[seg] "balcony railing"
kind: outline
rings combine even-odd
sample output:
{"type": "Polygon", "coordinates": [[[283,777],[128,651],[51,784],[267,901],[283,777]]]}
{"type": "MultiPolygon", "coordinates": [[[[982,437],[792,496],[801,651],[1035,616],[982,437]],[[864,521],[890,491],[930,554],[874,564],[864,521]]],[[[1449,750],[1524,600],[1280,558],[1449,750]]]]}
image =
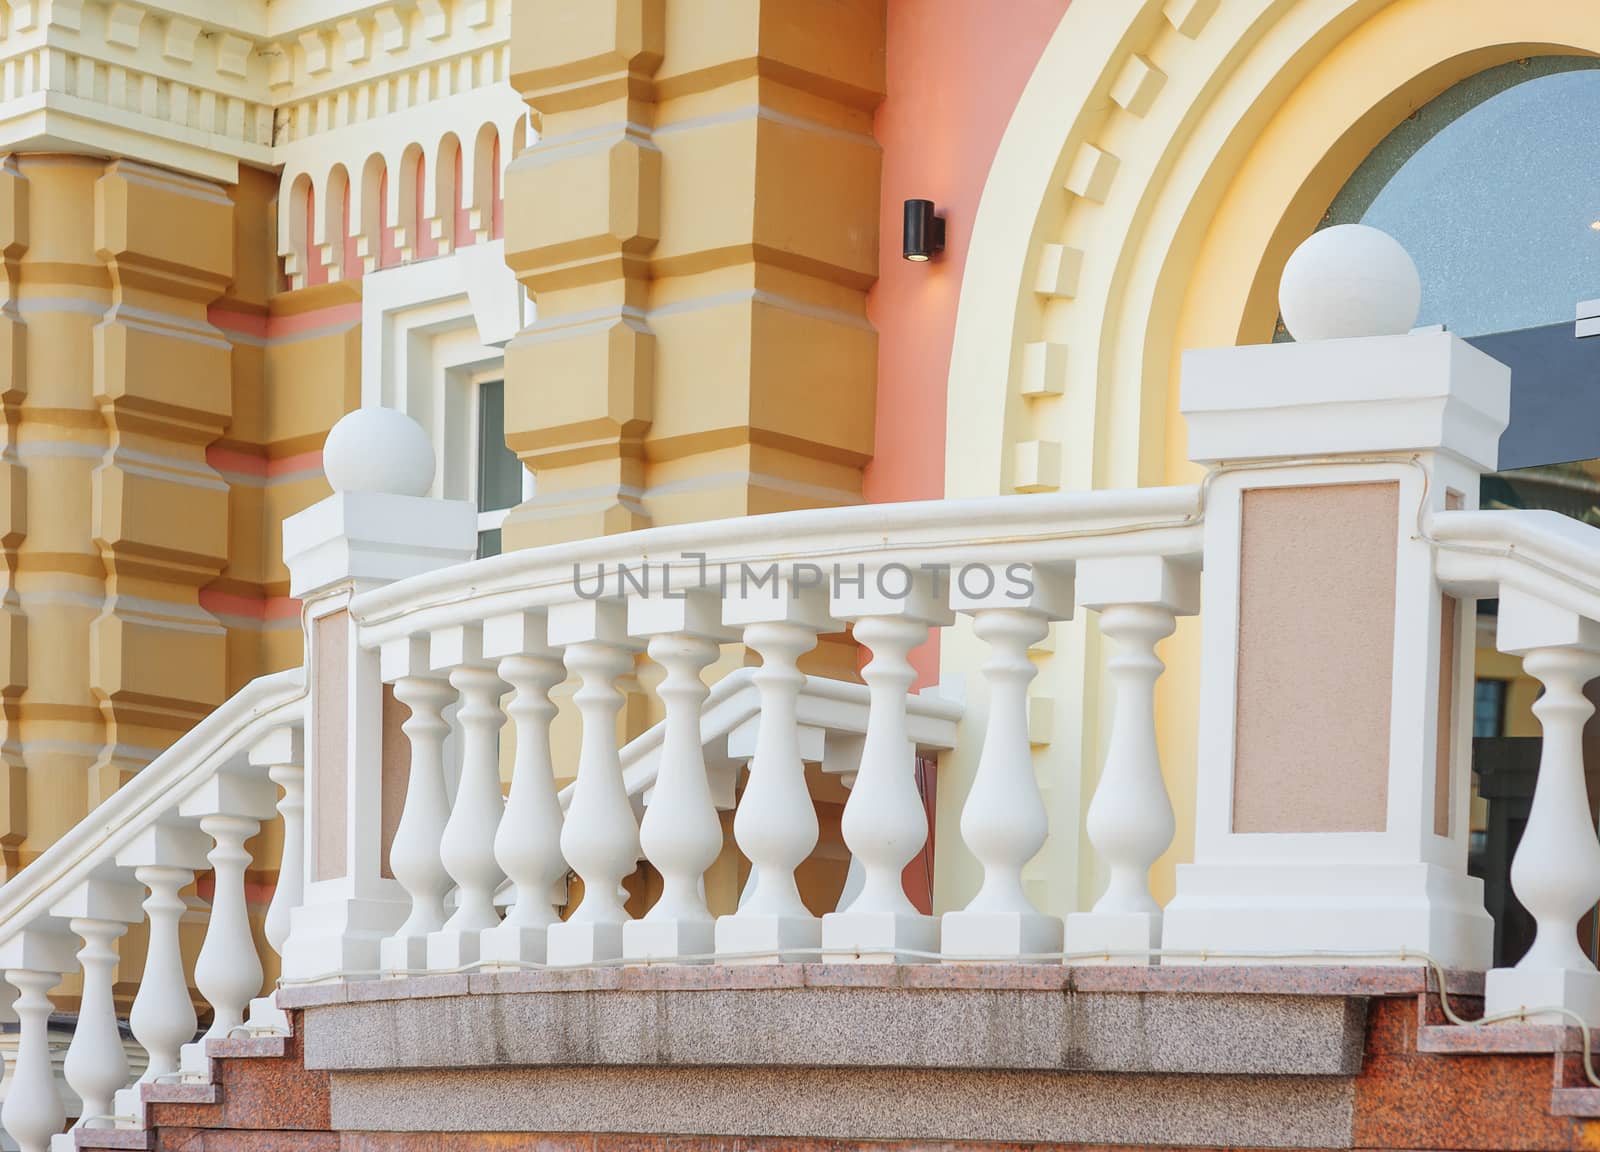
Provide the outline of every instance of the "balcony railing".
{"type": "Polygon", "coordinates": [[[65,974],[82,972],[82,1008],[64,1069],[86,1124],[138,1123],[112,997],[117,937],[146,920],[151,941],[130,1023],[155,1079],[208,1074],[178,940],[179,893],[208,863],[216,875],[209,923],[193,980],[213,1009],[207,1037],[286,1024],[262,985],[245,904],[246,841],[278,810],[285,844],[266,932],[287,981],[382,979],[482,967],[809,961],[1167,963],[1413,961],[1486,969],[1490,926],[1467,862],[1473,597],[1499,597],[1498,644],[1544,683],[1541,779],[1512,884],[1538,922],[1537,943],[1517,967],[1489,973],[1487,1009],[1600,1020],[1600,976],[1576,943],[1576,920],[1600,898],[1600,849],[1583,790],[1584,683],[1600,674],[1600,530],[1542,513],[1472,511],[1510,405],[1506,369],[1444,332],[1404,334],[1408,321],[1383,299],[1333,339],[1195,354],[1186,360],[1183,405],[1201,486],[804,511],[658,529],[475,560],[476,512],[467,504],[425,498],[432,452],[402,416],[370,410],[345,418],[325,453],[336,494],[285,524],[285,551],[306,618],[306,668],[249,685],[0,891],[0,966],[17,994],[18,1052],[0,1121],[27,1152],[44,1148],[66,1120],[50,1087],[49,993],[65,974]],[[1109,882],[1093,907],[1062,918],[1032,904],[1022,874],[1050,834],[1027,729],[1031,654],[1054,623],[1085,613],[1111,643],[1104,681],[1111,726],[1086,828],[1109,882]],[[1157,741],[1158,647],[1182,615],[1201,615],[1194,852],[1166,909],[1153,899],[1147,873],[1175,834],[1157,741]],[[906,893],[902,876],[929,836],[914,763],[953,750],[978,753],[959,829],[983,882],[966,906],[923,912],[906,893]],[[836,908],[815,916],[795,880],[820,840],[808,763],[850,784],[841,830],[855,876],[836,908]],[[937,691],[914,692],[913,649],[960,616],[984,645],[982,723],[937,691]],[[702,878],[724,850],[721,815],[731,809],[733,840],[751,873],[737,906],[712,912],[702,878]],[[641,654],[659,670],[660,723],[625,743],[617,721],[641,654]],[[821,638],[848,630],[867,658],[859,684],[804,675],[800,664],[821,638]],[[572,762],[558,763],[553,689],[571,678],[578,735],[572,762]],[[622,885],[644,860],[661,890],[642,918],[629,916],[622,885]],[[707,686],[707,671],[730,644],[761,659],[707,686]],[[501,729],[510,723],[515,751],[504,794],[501,729]]]}

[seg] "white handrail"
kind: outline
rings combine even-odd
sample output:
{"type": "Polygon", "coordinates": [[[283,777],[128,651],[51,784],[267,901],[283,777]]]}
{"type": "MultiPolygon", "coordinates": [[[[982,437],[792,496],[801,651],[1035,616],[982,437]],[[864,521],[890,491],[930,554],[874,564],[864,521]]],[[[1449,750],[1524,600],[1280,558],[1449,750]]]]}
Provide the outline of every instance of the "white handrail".
{"type": "Polygon", "coordinates": [[[304,711],[306,690],[303,669],[295,668],[253,679],[159,755],[135,777],[88,814],[17,875],[0,887],[0,945],[40,916],[113,857],[124,843],[169,812],[222,766],[243,759],[251,745],[273,727],[282,725],[304,711]]]}
{"type": "Polygon", "coordinates": [[[905,565],[1068,562],[1087,556],[1142,555],[1185,556],[1199,553],[1201,490],[1195,486],[961,499],[794,511],[656,528],[502,554],[400,580],[355,596],[349,607],[367,647],[434,628],[476,622],[495,615],[542,608],[574,599],[574,570],[589,574],[602,564],[671,563],[676,587],[703,562],[710,570],[719,565],[894,561],[905,565]]]}
{"type": "Polygon", "coordinates": [[[1487,511],[1449,511],[1435,514],[1427,530],[1438,551],[1436,571],[1445,588],[1460,595],[1495,596],[1500,586],[1513,586],[1556,603],[1589,619],[1600,620],[1600,529],[1550,510],[1495,510],[1487,511]]]}
{"type": "MultiPolygon", "coordinates": [[[[866,685],[808,675],[797,699],[796,715],[800,725],[859,736],[866,731],[868,692],[866,685]]],[[[760,714],[760,701],[753,668],[738,668],[713,685],[701,711],[700,732],[702,747],[715,752],[717,743],[760,714]]],[[[964,711],[959,703],[933,694],[912,695],[908,703],[910,736],[919,747],[941,751],[955,747],[956,729],[964,711]]],[[[666,728],[660,721],[627,743],[620,751],[625,787],[630,797],[639,797],[654,784],[658,752],[666,728]]],[[[569,803],[573,785],[569,783],[559,794],[564,808],[569,803]]]]}
{"type": "Polygon", "coordinates": [[[1600,1017],[1600,973],[1578,940],[1577,924],[1600,897],[1600,851],[1585,776],[1583,730],[1595,710],[1585,687],[1600,674],[1600,529],[1546,509],[1437,513],[1430,528],[1438,580],[1449,594],[1498,598],[1495,647],[1522,660],[1522,673],[1538,681],[1542,690],[1532,709],[1539,721],[1542,740],[1538,773],[1526,823],[1511,869],[1512,889],[1537,926],[1534,942],[1514,966],[1490,970],[1485,985],[1486,1016],[1516,1012],[1545,1023],[1565,1023],[1573,1016],[1592,1022],[1600,1017]]]}

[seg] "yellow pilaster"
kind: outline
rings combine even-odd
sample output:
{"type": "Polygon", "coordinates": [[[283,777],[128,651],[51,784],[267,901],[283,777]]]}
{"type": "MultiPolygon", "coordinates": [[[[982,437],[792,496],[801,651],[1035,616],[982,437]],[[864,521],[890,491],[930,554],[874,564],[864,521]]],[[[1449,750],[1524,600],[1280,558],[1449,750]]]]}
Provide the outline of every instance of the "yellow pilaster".
{"type": "Polygon", "coordinates": [[[233,209],[219,186],[125,161],[30,153],[0,162],[0,250],[7,294],[0,311],[0,657],[0,772],[0,836],[8,873],[36,854],[225,697],[223,629],[198,604],[198,591],[226,562],[228,493],[204,455],[229,421],[229,350],[205,315],[232,275],[233,209]]]}
{"type": "Polygon", "coordinates": [[[92,532],[106,570],[106,602],[91,631],[90,681],[106,721],[106,742],[96,765],[97,802],[120,785],[124,773],[141,765],[120,747],[162,748],[226,698],[226,650],[224,630],[198,603],[198,591],[227,563],[228,487],[206,461],[206,447],[220,437],[231,416],[230,345],[207,320],[207,306],[225,290],[233,271],[233,204],[221,187],[125,161],[116,161],[95,184],[95,248],[111,273],[111,307],[94,332],[94,395],[106,428],[108,452],[93,474],[92,532]]]}
{"type": "Polygon", "coordinates": [[[95,247],[95,186],[104,171],[104,161],[61,155],[25,155],[14,158],[16,195],[25,196],[26,243],[17,265],[16,301],[24,347],[8,392],[22,395],[15,430],[15,456],[21,478],[21,515],[10,536],[17,536],[14,589],[27,625],[22,667],[13,669],[6,682],[23,687],[16,713],[16,745],[26,778],[27,807],[24,821],[10,829],[14,852],[7,851],[7,870],[14,870],[55,840],[88,810],[91,769],[105,749],[105,726],[90,678],[91,630],[105,599],[105,571],[90,523],[95,471],[107,450],[106,428],[93,392],[95,331],[111,301],[110,276],[95,247]]]}
{"type": "Polygon", "coordinates": [[[27,773],[19,737],[20,699],[27,686],[28,624],[16,590],[19,549],[27,531],[27,476],[18,459],[17,434],[26,387],[27,332],[17,306],[22,257],[28,247],[28,183],[11,157],[0,163],[0,267],[4,276],[4,302],[0,304],[0,848],[8,865],[27,830],[27,773]]]}
{"type": "Polygon", "coordinates": [[[514,511],[504,530],[510,548],[662,524],[856,501],[872,442],[876,337],[865,315],[865,293],[876,277],[879,154],[870,119],[883,93],[883,4],[820,5],[792,0],[608,0],[577,6],[554,0],[519,0],[512,21],[513,80],[541,121],[541,141],[515,160],[506,180],[507,260],[536,298],[539,319],[507,349],[507,440],[537,476],[537,495],[514,511]]]}

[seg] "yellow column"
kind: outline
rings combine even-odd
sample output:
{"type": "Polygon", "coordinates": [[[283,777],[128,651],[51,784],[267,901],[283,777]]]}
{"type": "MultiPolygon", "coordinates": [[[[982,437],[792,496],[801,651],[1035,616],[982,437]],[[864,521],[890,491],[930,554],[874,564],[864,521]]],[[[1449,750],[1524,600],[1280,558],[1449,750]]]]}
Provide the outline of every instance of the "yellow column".
{"type": "Polygon", "coordinates": [[[518,0],[512,16],[513,80],[541,121],[541,141],[514,161],[507,178],[507,260],[536,298],[539,319],[507,349],[507,440],[537,477],[537,494],[512,513],[504,532],[510,548],[662,524],[859,501],[861,469],[872,451],[876,337],[865,315],[865,294],[876,275],[880,154],[871,134],[872,111],[883,95],[884,10],[881,1],[823,5],[795,0],[602,0],[578,6],[556,0],[518,0]]]}
{"type": "Polygon", "coordinates": [[[223,628],[199,605],[197,592],[227,564],[228,493],[226,484],[206,460],[206,447],[220,437],[231,415],[230,345],[207,319],[207,306],[222,294],[233,273],[233,203],[220,186],[130,162],[115,161],[95,184],[94,233],[97,254],[108,264],[112,306],[94,332],[94,397],[105,425],[108,451],[93,474],[92,531],[105,568],[105,605],[91,629],[90,682],[106,722],[105,746],[96,762],[91,803],[100,801],[142,764],[145,750],[164,747],[226,698],[226,643],[223,628]]]}
{"type": "Polygon", "coordinates": [[[27,331],[18,309],[21,260],[28,246],[29,222],[28,185],[13,157],[0,162],[0,264],[4,277],[4,301],[0,305],[0,431],[0,849],[4,855],[0,876],[8,876],[27,827],[26,768],[19,735],[20,701],[27,684],[28,626],[16,589],[20,546],[26,533],[26,474],[18,459],[17,440],[22,404],[26,391],[27,331]]]}
{"type": "Polygon", "coordinates": [[[7,874],[26,863],[224,697],[223,631],[198,604],[198,590],[226,561],[227,493],[204,454],[229,421],[229,348],[206,320],[206,306],[224,290],[232,272],[232,209],[220,187],[129,162],[60,155],[21,155],[0,162],[0,256],[4,262],[6,297],[0,314],[0,663],[0,837],[7,874]]]}
{"type": "Polygon", "coordinates": [[[49,845],[88,810],[91,770],[103,751],[105,727],[90,676],[91,629],[105,598],[105,571],[90,523],[95,471],[104,454],[108,437],[94,394],[95,330],[110,303],[110,277],[95,245],[95,188],[105,161],[61,155],[25,155],[14,158],[17,194],[25,197],[26,244],[17,267],[16,300],[25,350],[6,393],[22,395],[14,434],[22,500],[8,536],[16,539],[15,590],[26,624],[22,663],[6,676],[8,685],[20,687],[14,750],[26,778],[27,811],[9,830],[8,870],[15,870],[49,845]]]}

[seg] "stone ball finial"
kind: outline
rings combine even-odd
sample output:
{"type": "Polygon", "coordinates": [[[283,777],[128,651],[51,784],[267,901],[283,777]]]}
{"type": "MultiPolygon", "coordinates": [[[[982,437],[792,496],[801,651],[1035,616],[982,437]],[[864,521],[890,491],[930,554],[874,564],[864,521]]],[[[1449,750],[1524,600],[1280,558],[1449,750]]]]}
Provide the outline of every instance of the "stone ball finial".
{"type": "Polygon", "coordinates": [[[427,434],[415,420],[397,410],[379,407],[362,407],[350,412],[337,421],[326,438],[323,453],[323,469],[335,493],[372,492],[411,496],[427,496],[435,471],[435,452],[427,434]]]}
{"type": "Polygon", "coordinates": [[[1414,328],[1422,299],[1418,269],[1402,245],[1387,233],[1367,225],[1347,224],[1321,229],[1306,240],[1290,255],[1280,282],[1279,301],[1282,318],[1290,334],[1299,342],[1354,337],[1404,334],[1414,328]]]}

